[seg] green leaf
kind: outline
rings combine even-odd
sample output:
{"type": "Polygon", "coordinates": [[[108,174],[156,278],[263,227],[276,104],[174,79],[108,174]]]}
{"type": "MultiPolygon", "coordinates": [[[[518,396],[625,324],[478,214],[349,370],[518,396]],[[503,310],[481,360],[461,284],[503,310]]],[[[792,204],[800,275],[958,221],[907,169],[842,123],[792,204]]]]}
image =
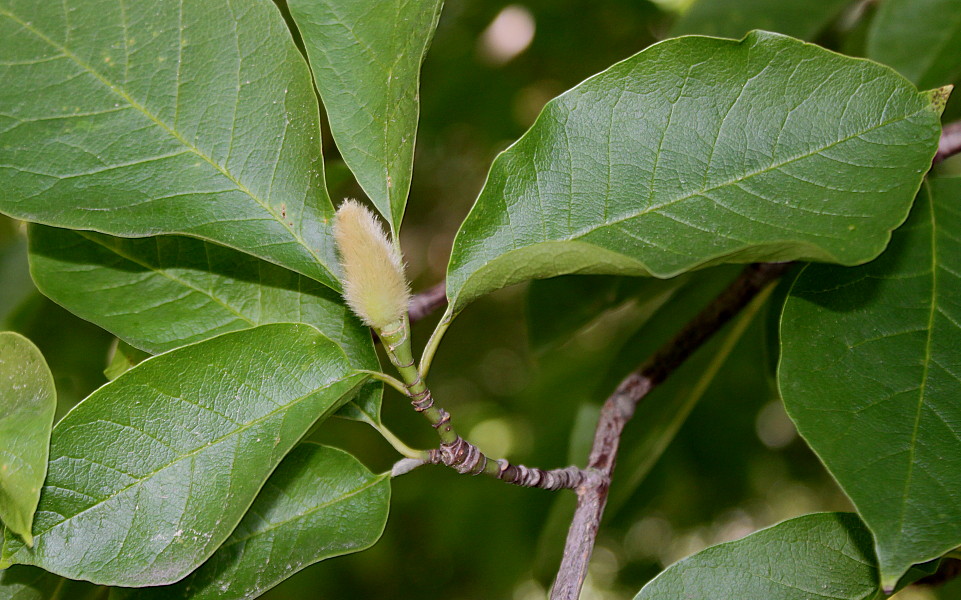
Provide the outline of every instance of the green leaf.
{"type": "Polygon", "coordinates": [[[850,0],[697,0],[686,11],[671,29],[671,36],[698,34],[720,37],[739,38],[753,29],[762,29],[811,40],[839,15],[850,0]]]}
{"type": "Polygon", "coordinates": [[[69,228],[93,230],[128,237],[175,233],[216,241],[282,265],[336,288],[333,246],[327,223],[333,211],[324,186],[317,102],[308,70],[276,6],[264,0],[121,2],[114,0],[67,0],[55,3],[26,0],[0,0],[0,80],[5,82],[0,91],[0,211],[25,220],[69,228]]]}
{"type": "Polygon", "coordinates": [[[622,309],[628,304],[639,307],[650,306],[652,312],[669,298],[688,281],[678,278],[667,280],[613,276],[563,276],[551,279],[537,280],[530,284],[527,295],[527,318],[530,343],[535,351],[542,353],[555,346],[570,340],[578,331],[597,323],[608,311],[622,309]]]}
{"type": "Polygon", "coordinates": [[[18,333],[2,332],[0,336],[0,447],[0,520],[14,533],[23,537],[28,545],[32,545],[31,527],[46,473],[51,431],[57,401],[53,377],[42,355],[33,343],[18,333]]]}
{"type": "MultiPolygon", "coordinates": [[[[155,354],[224,333],[270,323],[299,322],[311,324],[343,348],[355,369],[380,369],[369,331],[348,311],[339,294],[301,275],[225,247],[191,238],[168,236],[140,239],[123,239],[90,232],[66,230],[34,225],[30,227],[30,253],[31,273],[41,292],[77,315],[108,330],[135,347],[155,354]]],[[[360,409],[375,421],[379,420],[381,385],[369,385],[356,400],[360,409]]]]}
{"type": "Polygon", "coordinates": [[[389,474],[374,475],[349,453],[308,442],[297,447],[284,460],[269,480],[248,513],[230,537],[202,567],[174,586],[134,590],[125,600],[157,598],[163,600],[222,600],[254,598],[305,567],[325,559],[366,549],[375,543],[383,531],[388,515],[390,492],[389,474]]]}
{"type": "Polygon", "coordinates": [[[892,66],[917,85],[923,87],[937,87],[957,81],[961,76],[961,0],[886,0],[880,3],[877,14],[872,22],[867,41],[867,57],[892,66]]]}
{"type": "Polygon", "coordinates": [[[855,269],[809,265],[793,285],[782,316],[779,385],[788,412],[801,433],[848,495],[875,537],[884,586],[889,587],[913,564],[932,559],[961,544],[961,368],[961,179],[935,179],[922,191],[909,221],[894,234],[890,249],[876,261],[855,269]]]}
{"type": "Polygon", "coordinates": [[[419,81],[420,69],[441,13],[444,0],[400,0],[374,5],[364,0],[288,0],[288,6],[302,36],[318,89],[322,97],[333,136],[344,159],[373,203],[389,222],[395,234],[400,227],[410,186],[419,109],[419,81]]]}
{"type": "Polygon", "coordinates": [[[872,259],[885,248],[891,230],[903,221],[936,149],[940,133],[938,105],[891,70],[868,61],[844,57],[781,35],[755,31],[740,42],[688,36],[661,42],[591,78],[549,103],[531,130],[495,160],[484,188],[456,238],[448,271],[448,293],[456,311],[480,295],[518,281],[570,273],[627,274],[667,277],[715,263],[803,259],[856,264],[872,259]]]}
{"type": "Polygon", "coordinates": [[[72,581],[34,567],[22,566],[15,566],[0,572],[0,600],[80,600],[96,598],[95,594],[103,590],[84,582],[72,581]]]}
{"type": "Polygon", "coordinates": [[[34,525],[36,544],[32,551],[7,534],[1,555],[12,562],[36,565],[63,576],[106,585],[144,586],[174,583],[202,564],[232,532],[275,467],[315,422],[333,413],[365,379],[354,372],[342,349],[307,324],[275,324],[223,335],[146,360],[92,394],[56,425],[51,442],[49,470],[34,525]]]}
{"type": "Polygon", "coordinates": [[[873,600],[885,596],[879,589],[876,562],[871,550],[871,536],[855,515],[847,513],[823,513],[807,515],[788,520],[735,541],[712,546],[669,567],[641,590],[634,600],[705,600],[717,598],[719,590],[727,597],[743,600],[873,600]]]}

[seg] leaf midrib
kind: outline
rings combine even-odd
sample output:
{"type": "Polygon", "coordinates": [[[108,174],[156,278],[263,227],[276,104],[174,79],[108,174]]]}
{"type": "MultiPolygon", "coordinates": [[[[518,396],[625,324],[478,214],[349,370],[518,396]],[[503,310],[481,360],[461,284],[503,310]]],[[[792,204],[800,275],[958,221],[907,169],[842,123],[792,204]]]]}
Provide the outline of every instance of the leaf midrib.
{"type": "Polygon", "coordinates": [[[574,241],[586,236],[598,230],[625,222],[660,210],[722,188],[742,182],[759,175],[779,169],[789,164],[821,153],[833,147],[859,137],[876,130],[919,115],[928,108],[922,108],[912,113],[888,120],[815,149],[754,171],[737,176],[710,187],[706,187],[696,191],[688,192],[659,204],[642,209],[617,218],[615,220],[596,225],[590,225],[571,234],[560,241],[574,241]]]}
{"type": "MultiPolygon", "coordinates": [[[[934,199],[929,189],[925,188],[930,211],[931,233],[931,299],[928,319],[922,375],[918,391],[918,399],[908,455],[908,465],[903,492],[897,531],[903,534],[908,504],[909,493],[912,484],[916,453],[922,413],[925,402],[926,388],[929,377],[929,368],[932,361],[932,351],[934,332],[934,324],[937,312],[938,283],[937,274],[938,253],[937,248],[937,229],[934,199]]],[[[902,546],[903,536],[898,538],[898,546],[902,546]]]]}
{"type": "MultiPolygon", "coordinates": [[[[237,190],[251,198],[291,235],[297,243],[303,247],[318,264],[327,270],[321,258],[291,226],[274,211],[267,202],[259,197],[228,170],[187,140],[181,133],[157,117],[120,87],[113,83],[74,53],[4,7],[0,7],[0,13],[19,24],[22,28],[30,32],[74,62],[85,71],[163,130],[189,150],[205,161],[236,186],[237,190]]],[[[178,98],[180,87],[179,82],[177,88],[178,98]]]]}
{"type": "Polygon", "coordinates": [[[277,407],[264,415],[246,423],[242,426],[185,454],[179,455],[175,459],[159,468],[144,475],[105,498],[69,516],[34,536],[35,541],[65,523],[108,502],[114,498],[152,478],[166,469],[187,459],[197,455],[205,450],[218,444],[233,436],[241,434],[252,427],[271,418],[277,414],[287,410],[311,396],[322,392],[357,375],[350,373],[343,377],[318,388],[313,389],[309,392],[292,400],[288,403],[277,407]]]}

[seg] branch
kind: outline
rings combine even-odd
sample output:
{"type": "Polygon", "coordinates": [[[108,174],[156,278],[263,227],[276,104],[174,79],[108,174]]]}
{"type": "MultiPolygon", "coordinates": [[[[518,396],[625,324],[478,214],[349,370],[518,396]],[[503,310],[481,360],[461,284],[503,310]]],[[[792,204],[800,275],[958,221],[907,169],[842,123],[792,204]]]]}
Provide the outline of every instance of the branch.
{"type": "Polygon", "coordinates": [[[447,304],[445,280],[441,282],[424,291],[419,293],[412,297],[409,303],[409,321],[412,323],[425,318],[447,304]]]}
{"type": "Polygon", "coordinates": [[[961,152],[961,121],[956,121],[943,126],[941,137],[939,143],[938,150],[933,160],[933,165],[961,152]]]}
{"type": "Polygon", "coordinates": [[[621,435],[625,425],[633,417],[637,404],[767,286],[778,278],[790,267],[790,263],[764,263],[750,265],[743,270],[741,275],[679,332],[640,367],[625,378],[606,401],[600,413],[587,470],[596,473],[599,477],[577,487],[578,502],[568,534],[561,564],[551,592],[551,600],[577,600],[585,578],[606,502],[621,435]]]}

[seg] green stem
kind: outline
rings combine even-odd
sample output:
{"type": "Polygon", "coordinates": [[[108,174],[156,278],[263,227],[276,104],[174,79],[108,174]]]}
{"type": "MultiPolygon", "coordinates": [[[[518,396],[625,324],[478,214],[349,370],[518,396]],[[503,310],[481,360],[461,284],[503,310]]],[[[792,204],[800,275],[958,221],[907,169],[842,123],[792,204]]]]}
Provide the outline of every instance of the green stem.
{"type": "Polygon", "coordinates": [[[413,449],[401,440],[389,429],[381,423],[377,423],[364,419],[372,427],[399,453],[407,458],[422,460],[426,461],[429,455],[429,451],[413,449]]]}
{"type": "Polygon", "coordinates": [[[419,374],[422,379],[426,379],[429,372],[432,361],[443,337],[456,315],[453,311],[452,305],[449,304],[442,317],[435,328],[424,349],[419,365],[419,374]]]}
{"type": "Polygon", "coordinates": [[[437,431],[442,444],[454,444],[459,438],[450,423],[450,417],[446,412],[434,405],[431,393],[415,364],[412,351],[409,333],[410,329],[407,317],[382,329],[377,332],[382,341],[388,357],[400,376],[412,404],[417,412],[422,413],[437,431]]]}
{"type": "Polygon", "coordinates": [[[357,369],[358,372],[370,375],[372,378],[391,386],[400,393],[404,395],[408,395],[408,391],[405,385],[400,381],[393,377],[382,372],[364,369],[357,369]]]}

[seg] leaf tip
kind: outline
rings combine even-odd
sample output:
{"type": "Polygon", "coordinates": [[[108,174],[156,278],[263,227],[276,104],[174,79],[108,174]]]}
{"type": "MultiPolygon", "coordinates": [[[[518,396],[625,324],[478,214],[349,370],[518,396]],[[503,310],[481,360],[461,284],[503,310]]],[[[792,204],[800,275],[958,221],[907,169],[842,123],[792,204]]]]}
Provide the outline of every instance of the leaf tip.
{"type": "Polygon", "coordinates": [[[954,87],[953,85],[947,85],[939,88],[932,89],[925,92],[928,98],[930,108],[940,116],[943,112],[948,100],[950,97],[954,87]]]}

